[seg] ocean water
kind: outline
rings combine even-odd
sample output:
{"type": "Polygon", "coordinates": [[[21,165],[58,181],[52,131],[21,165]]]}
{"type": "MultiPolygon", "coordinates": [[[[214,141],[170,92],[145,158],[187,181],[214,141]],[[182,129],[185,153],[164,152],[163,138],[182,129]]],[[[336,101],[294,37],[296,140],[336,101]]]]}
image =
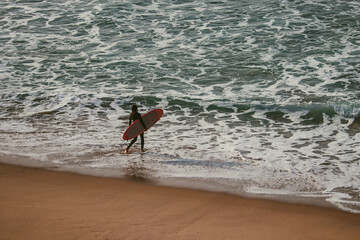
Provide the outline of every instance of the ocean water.
{"type": "Polygon", "coordinates": [[[0,153],[23,155],[50,165],[64,166],[69,169],[90,169],[100,172],[110,170],[114,173],[164,181],[171,179],[187,179],[195,183],[204,182],[223,191],[267,196],[272,195],[303,197],[320,197],[346,211],[360,214],[360,1],[343,0],[331,1],[309,0],[250,1],[242,0],[141,0],[2,0],[0,6],[0,153]],[[134,145],[132,153],[127,155],[120,153],[130,143],[122,140],[122,135],[128,124],[128,117],[132,104],[137,104],[142,115],[153,108],[163,108],[164,117],[145,134],[145,154],[139,153],[140,140],[134,145]]]}

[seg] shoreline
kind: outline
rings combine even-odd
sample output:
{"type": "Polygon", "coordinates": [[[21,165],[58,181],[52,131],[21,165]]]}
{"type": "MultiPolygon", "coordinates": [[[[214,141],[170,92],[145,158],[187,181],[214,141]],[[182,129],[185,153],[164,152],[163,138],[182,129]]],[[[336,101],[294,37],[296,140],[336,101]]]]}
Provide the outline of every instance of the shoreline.
{"type": "Polygon", "coordinates": [[[94,168],[93,169],[84,167],[74,168],[58,165],[54,163],[44,162],[32,158],[28,156],[9,154],[0,153],[0,164],[6,164],[28,168],[38,168],[46,170],[76,174],[92,177],[109,178],[139,182],[145,184],[155,186],[174,188],[186,189],[198,191],[204,191],[231,195],[244,198],[276,201],[284,203],[297,204],[322,207],[331,208],[346,212],[357,214],[353,212],[345,210],[326,200],[326,197],[322,196],[315,196],[313,195],[309,197],[296,195],[278,194],[260,194],[226,190],[223,189],[220,183],[211,181],[211,179],[191,178],[168,177],[166,178],[150,178],[141,174],[129,173],[124,169],[94,168]]]}
{"type": "Polygon", "coordinates": [[[60,171],[52,171],[36,167],[25,167],[0,163],[0,234],[1,239],[111,239],[353,239],[357,239],[360,233],[360,215],[346,212],[332,208],[280,202],[271,200],[246,198],[223,193],[162,186],[156,186],[126,179],[90,176],[60,171]]]}

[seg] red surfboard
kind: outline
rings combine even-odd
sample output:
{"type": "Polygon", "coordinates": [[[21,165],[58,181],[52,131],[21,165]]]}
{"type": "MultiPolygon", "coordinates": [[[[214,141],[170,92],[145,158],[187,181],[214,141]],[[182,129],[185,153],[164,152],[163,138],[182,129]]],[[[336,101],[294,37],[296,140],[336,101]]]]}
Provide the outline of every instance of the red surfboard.
{"type": "MultiPolygon", "coordinates": [[[[134,121],[126,130],[123,135],[123,139],[126,140],[132,139],[145,132],[145,128],[143,126],[140,121],[140,119],[134,121]]],[[[142,119],[146,125],[147,129],[149,129],[161,118],[163,114],[163,110],[161,109],[154,109],[143,115],[142,114],[142,119]]]]}

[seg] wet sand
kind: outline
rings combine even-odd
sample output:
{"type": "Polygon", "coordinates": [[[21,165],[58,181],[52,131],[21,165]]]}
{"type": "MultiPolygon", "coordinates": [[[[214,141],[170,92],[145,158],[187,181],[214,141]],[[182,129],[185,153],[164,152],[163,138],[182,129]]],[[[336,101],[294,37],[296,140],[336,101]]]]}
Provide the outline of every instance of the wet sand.
{"type": "Polygon", "coordinates": [[[251,199],[220,193],[156,186],[134,181],[114,178],[104,178],[46,170],[39,168],[0,164],[0,240],[38,240],[45,239],[60,240],[123,239],[263,239],[359,239],[360,233],[360,214],[354,214],[331,208],[278,202],[270,200],[251,199]]]}

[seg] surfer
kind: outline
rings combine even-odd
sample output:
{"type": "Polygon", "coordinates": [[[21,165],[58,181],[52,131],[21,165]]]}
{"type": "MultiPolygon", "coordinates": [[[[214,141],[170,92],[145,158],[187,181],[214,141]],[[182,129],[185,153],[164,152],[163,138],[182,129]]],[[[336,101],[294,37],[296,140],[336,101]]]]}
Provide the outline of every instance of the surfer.
{"type": "MultiPolygon", "coordinates": [[[[139,118],[141,123],[145,129],[146,132],[147,128],[142,118],[140,113],[138,112],[138,108],[136,104],[132,105],[132,111],[129,117],[129,126],[135,121],[139,118]]],[[[125,148],[125,153],[128,153],[131,146],[137,141],[137,137],[135,137],[130,143],[126,149],[125,148]]],[[[140,133],[141,143],[141,151],[144,152],[144,133],[142,133],[141,135],[140,133]]]]}

